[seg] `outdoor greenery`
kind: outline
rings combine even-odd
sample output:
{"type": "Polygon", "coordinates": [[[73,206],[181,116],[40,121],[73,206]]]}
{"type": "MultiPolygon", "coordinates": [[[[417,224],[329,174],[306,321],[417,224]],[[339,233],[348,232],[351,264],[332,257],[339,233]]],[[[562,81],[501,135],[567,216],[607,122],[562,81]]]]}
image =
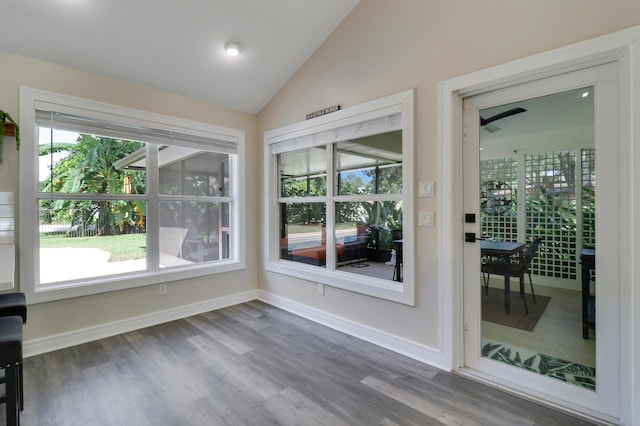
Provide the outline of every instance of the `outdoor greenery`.
{"type": "Polygon", "coordinates": [[[128,235],[89,237],[67,238],[40,238],[40,248],[97,248],[111,253],[110,262],[140,259],[146,258],[146,234],[130,234],[128,235]]]}
{"type": "Polygon", "coordinates": [[[19,126],[15,121],[10,114],[0,109],[0,165],[3,161],[2,151],[4,136],[4,125],[6,124],[13,125],[15,129],[15,133],[16,149],[19,149],[20,145],[20,130],[19,126]]]}
{"type": "MultiPolygon", "coordinates": [[[[370,248],[387,250],[392,248],[391,230],[402,229],[402,202],[390,201],[380,202],[368,201],[336,202],[336,225],[362,223],[366,224],[371,237],[370,248]]],[[[400,164],[393,167],[372,167],[360,170],[341,173],[338,178],[339,184],[339,190],[338,195],[361,195],[385,193],[402,193],[402,169],[400,164]]],[[[283,215],[291,233],[294,225],[323,224],[326,220],[325,204],[316,202],[307,202],[303,203],[291,203],[284,206],[283,215]]],[[[310,197],[326,195],[326,179],[325,175],[296,178],[283,178],[282,183],[283,197],[310,197]]]]}
{"type": "MultiPolygon", "coordinates": [[[[583,150],[583,171],[581,192],[582,200],[581,206],[577,205],[576,183],[575,168],[575,157],[570,156],[565,152],[545,153],[545,160],[558,168],[553,178],[545,181],[541,178],[549,175],[532,169],[527,173],[526,194],[525,199],[526,235],[528,240],[538,237],[542,238],[537,263],[544,266],[536,273],[562,278],[575,279],[578,256],[578,208],[581,218],[583,238],[581,244],[585,246],[595,245],[595,188],[589,185],[594,184],[593,165],[589,163],[588,156],[594,150],[583,150]]],[[[517,163],[514,157],[501,160],[501,164],[496,160],[486,161],[482,166],[483,185],[492,180],[501,181],[514,190],[509,208],[498,213],[482,210],[482,235],[486,237],[515,241],[517,237],[517,180],[515,173],[517,163]]]]}
{"type": "MultiPolygon", "coordinates": [[[[124,190],[124,179],[127,174],[131,180],[131,193],[145,193],[145,174],[141,171],[131,171],[117,170],[112,164],[143,147],[143,143],[81,134],[75,144],[64,143],[44,144],[40,146],[40,155],[47,155],[53,152],[65,151],[69,154],[53,165],[49,178],[40,183],[40,192],[99,194],[122,194],[124,190]]],[[[52,200],[41,202],[40,218],[42,223],[62,222],[79,228],[83,231],[89,227],[98,228],[98,235],[114,235],[128,233],[129,229],[136,228],[136,232],[145,227],[146,203],[132,201],[78,200],[52,200]]],[[[84,231],[76,234],[84,236],[84,231]]]]}

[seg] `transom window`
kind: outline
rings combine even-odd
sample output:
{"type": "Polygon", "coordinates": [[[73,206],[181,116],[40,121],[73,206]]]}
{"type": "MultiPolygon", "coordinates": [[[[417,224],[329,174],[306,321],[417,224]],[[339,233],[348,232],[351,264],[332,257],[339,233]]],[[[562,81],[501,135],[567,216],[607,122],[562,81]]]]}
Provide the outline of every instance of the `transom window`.
{"type": "Polygon", "coordinates": [[[21,151],[22,170],[35,170],[21,177],[21,212],[25,213],[21,225],[22,248],[34,246],[34,256],[23,256],[21,262],[35,286],[27,291],[34,300],[45,300],[93,293],[237,269],[244,266],[241,256],[243,241],[240,215],[242,178],[239,172],[243,147],[242,132],[28,89],[22,89],[22,102],[32,107],[26,112],[26,120],[33,120],[33,133],[24,137],[34,142],[21,151]]]}
{"type": "Polygon", "coordinates": [[[412,129],[412,92],[406,92],[267,133],[266,169],[269,198],[267,269],[316,281],[321,283],[409,304],[413,304],[411,179],[404,178],[411,175],[412,129]]]}

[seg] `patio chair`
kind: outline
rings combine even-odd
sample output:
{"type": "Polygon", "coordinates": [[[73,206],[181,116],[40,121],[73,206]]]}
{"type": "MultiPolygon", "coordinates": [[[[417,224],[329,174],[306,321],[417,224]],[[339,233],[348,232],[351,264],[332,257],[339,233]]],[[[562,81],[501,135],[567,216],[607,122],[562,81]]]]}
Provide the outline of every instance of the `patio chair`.
{"type": "MultiPolygon", "coordinates": [[[[542,239],[537,236],[518,256],[515,260],[510,263],[510,277],[518,277],[520,285],[520,296],[524,299],[525,311],[528,315],[528,309],[525,292],[524,276],[527,274],[529,278],[533,302],[536,303],[535,294],[533,287],[530,268],[532,260],[536,254],[542,239]]],[[[505,276],[504,265],[503,261],[496,261],[488,259],[481,267],[485,289],[485,294],[488,294],[488,286],[491,273],[492,274],[505,276]]]]}

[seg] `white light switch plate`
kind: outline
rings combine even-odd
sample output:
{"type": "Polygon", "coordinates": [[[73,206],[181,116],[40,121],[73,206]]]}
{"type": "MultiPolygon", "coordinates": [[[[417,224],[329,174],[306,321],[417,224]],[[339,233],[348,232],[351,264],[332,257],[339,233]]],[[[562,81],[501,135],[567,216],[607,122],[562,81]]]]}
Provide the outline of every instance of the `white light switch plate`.
{"type": "Polygon", "coordinates": [[[419,197],[433,197],[434,195],[434,182],[432,181],[426,181],[424,182],[419,182],[419,197]]]}
{"type": "Polygon", "coordinates": [[[434,213],[430,211],[419,211],[418,225],[422,227],[433,227],[434,225],[434,213]]]}

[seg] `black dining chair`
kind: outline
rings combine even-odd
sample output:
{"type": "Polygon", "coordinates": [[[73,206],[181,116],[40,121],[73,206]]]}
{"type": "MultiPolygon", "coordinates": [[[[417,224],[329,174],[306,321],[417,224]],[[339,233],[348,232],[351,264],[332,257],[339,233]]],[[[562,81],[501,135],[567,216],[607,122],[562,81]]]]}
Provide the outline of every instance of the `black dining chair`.
{"type": "MultiPolygon", "coordinates": [[[[525,311],[528,315],[528,309],[525,292],[524,276],[527,274],[529,278],[533,301],[535,304],[535,293],[533,287],[530,267],[531,263],[537,252],[542,239],[537,236],[510,264],[510,268],[509,273],[511,277],[518,277],[520,284],[520,297],[524,299],[525,311]]],[[[489,279],[491,274],[500,275],[505,275],[504,265],[503,261],[499,261],[489,259],[481,265],[485,289],[485,294],[488,294],[488,289],[489,279]]]]}

